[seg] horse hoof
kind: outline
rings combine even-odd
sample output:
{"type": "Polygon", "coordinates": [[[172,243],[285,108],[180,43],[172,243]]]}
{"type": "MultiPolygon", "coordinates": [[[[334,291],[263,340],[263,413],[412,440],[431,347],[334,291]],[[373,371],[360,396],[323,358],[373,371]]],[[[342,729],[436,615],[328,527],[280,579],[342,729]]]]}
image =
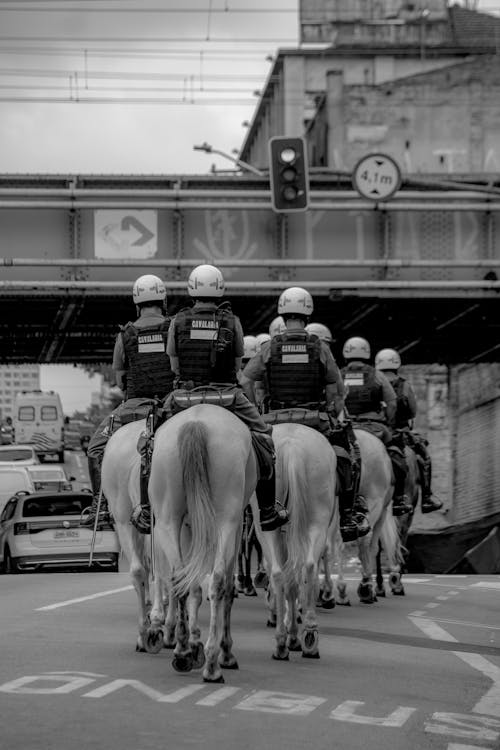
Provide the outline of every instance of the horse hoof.
{"type": "Polygon", "coordinates": [[[266,588],[269,582],[268,575],[263,571],[258,571],[254,577],[254,585],[259,588],[266,588]]]}
{"type": "Polygon", "coordinates": [[[244,592],[245,596],[250,597],[257,597],[258,595],[256,589],[253,587],[252,587],[244,590],[244,592]]]}
{"type": "Polygon", "coordinates": [[[270,619],[268,619],[266,623],[266,627],[271,628],[276,628],[277,622],[270,619]]]}
{"type": "Polygon", "coordinates": [[[136,644],[135,649],[136,652],[142,653],[146,653],[146,648],[143,646],[138,645],[140,644],[136,644]]]}
{"type": "Polygon", "coordinates": [[[145,645],[145,649],[148,653],[155,654],[159,653],[163,647],[163,634],[161,630],[157,631],[152,631],[147,633],[146,638],[145,645]]]}
{"type": "Polygon", "coordinates": [[[386,593],[384,588],[377,588],[376,591],[376,596],[379,597],[384,598],[386,597],[386,593]]]}
{"type": "Polygon", "coordinates": [[[282,654],[278,652],[274,652],[272,655],[272,659],[274,660],[281,661],[289,661],[289,655],[288,650],[287,652],[282,654]]]}
{"type": "Polygon", "coordinates": [[[401,589],[394,589],[392,590],[392,594],[395,596],[405,596],[405,591],[404,587],[401,587],[401,589]]]}
{"type": "Polygon", "coordinates": [[[193,669],[198,669],[204,666],[205,662],[205,654],[203,645],[200,641],[196,643],[191,645],[191,649],[193,664],[193,669]]]}
{"type": "Polygon", "coordinates": [[[302,657],[304,658],[315,659],[319,659],[320,657],[319,652],[311,653],[303,651],[302,652],[302,657]]]}
{"type": "Polygon", "coordinates": [[[224,683],[225,681],[224,677],[221,674],[220,676],[214,679],[209,678],[205,676],[203,678],[203,682],[208,683],[224,683]]]}
{"type": "Polygon", "coordinates": [[[289,639],[287,644],[289,651],[296,652],[301,652],[302,650],[302,646],[299,639],[297,638],[293,638],[295,639],[289,639]]]}
{"type": "Polygon", "coordinates": [[[321,599],[321,607],[324,609],[330,610],[335,608],[335,601],[334,597],[329,599],[321,599]]]}
{"type": "Polygon", "coordinates": [[[193,660],[191,654],[187,655],[174,655],[172,662],[173,668],[178,672],[184,673],[193,670],[193,660]]]}
{"type": "Polygon", "coordinates": [[[226,662],[221,662],[220,661],[219,666],[224,669],[237,670],[239,669],[239,665],[236,659],[232,658],[234,659],[226,662]]]}

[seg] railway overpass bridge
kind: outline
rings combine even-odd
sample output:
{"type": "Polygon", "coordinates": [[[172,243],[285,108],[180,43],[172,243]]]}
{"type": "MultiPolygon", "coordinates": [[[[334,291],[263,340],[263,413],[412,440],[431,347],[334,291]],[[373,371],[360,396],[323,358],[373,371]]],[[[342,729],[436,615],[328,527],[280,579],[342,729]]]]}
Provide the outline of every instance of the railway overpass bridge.
{"type": "Polygon", "coordinates": [[[499,269],[500,265],[500,187],[469,182],[413,184],[408,179],[388,202],[376,203],[359,197],[348,176],[320,173],[311,175],[310,208],[304,213],[277,215],[271,209],[268,177],[255,175],[179,176],[0,175],[0,363],[110,363],[117,327],[135,316],[130,290],[137,275],[152,272],[166,279],[169,313],[174,313],[187,302],[185,293],[187,274],[197,263],[212,262],[223,270],[234,311],[240,316],[246,333],[260,333],[276,315],[277,296],[286,286],[301,285],[309,289],[315,300],[314,319],[329,325],[335,337],[334,352],[338,356],[345,338],[361,334],[371,340],[374,350],[388,345],[400,349],[407,364],[500,361],[499,269]]]}

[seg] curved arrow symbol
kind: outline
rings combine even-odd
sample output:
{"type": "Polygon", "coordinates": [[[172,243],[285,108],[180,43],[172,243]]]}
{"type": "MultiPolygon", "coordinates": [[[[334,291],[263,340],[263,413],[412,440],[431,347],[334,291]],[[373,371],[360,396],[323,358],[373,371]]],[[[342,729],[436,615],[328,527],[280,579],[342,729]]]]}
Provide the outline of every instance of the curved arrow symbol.
{"type": "Polygon", "coordinates": [[[134,246],[142,246],[149,242],[154,236],[154,234],[136,218],[132,216],[125,216],[121,222],[121,229],[126,231],[134,228],[141,236],[130,245],[134,246]]]}

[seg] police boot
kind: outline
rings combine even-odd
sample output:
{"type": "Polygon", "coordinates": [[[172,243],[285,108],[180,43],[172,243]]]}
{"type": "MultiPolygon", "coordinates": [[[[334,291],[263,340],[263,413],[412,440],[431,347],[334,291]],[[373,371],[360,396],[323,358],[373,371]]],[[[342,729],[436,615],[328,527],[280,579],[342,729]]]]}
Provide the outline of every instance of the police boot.
{"type": "Polygon", "coordinates": [[[148,491],[149,473],[146,474],[141,471],[140,478],[140,504],[134,508],[131,516],[130,521],[135,528],[142,534],[151,534],[151,508],[149,500],[148,491]]]}
{"type": "Polygon", "coordinates": [[[388,446],[388,453],[391,460],[395,479],[395,484],[392,503],[392,512],[394,516],[400,516],[413,512],[413,507],[404,492],[407,473],[408,469],[405,458],[400,449],[394,446],[388,446]]]}
{"type": "Polygon", "coordinates": [[[101,459],[91,455],[88,459],[88,465],[89,477],[92,489],[93,497],[91,505],[82,512],[80,520],[80,526],[94,528],[100,499],[99,516],[99,523],[111,523],[112,519],[109,510],[106,498],[101,493],[101,459]]]}
{"type": "Polygon", "coordinates": [[[443,505],[442,501],[436,500],[432,497],[431,484],[431,460],[429,456],[418,456],[418,462],[420,473],[421,487],[422,491],[421,510],[423,514],[429,513],[441,509],[443,505]]]}
{"type": "Polygon", "coordinates": [[[288,510],[275,502],[275,474],[274,471],[270,479],[260,479],[257,483],[255,492],[260,513],[260,524],[262,532],[275,530],[288,522],[288,510]]]}
{"type": "Polygon", "coordinates": [[[339,498],[340,524],[340,530],[343,542],[348,542],[355,541],[358,537],[358,527],[353,515],[354,489],[352,482],[352,468],[350,459],[346,456],[341,456],[337,455],[337,472],[339,488],[338,494],[339,498]]]}

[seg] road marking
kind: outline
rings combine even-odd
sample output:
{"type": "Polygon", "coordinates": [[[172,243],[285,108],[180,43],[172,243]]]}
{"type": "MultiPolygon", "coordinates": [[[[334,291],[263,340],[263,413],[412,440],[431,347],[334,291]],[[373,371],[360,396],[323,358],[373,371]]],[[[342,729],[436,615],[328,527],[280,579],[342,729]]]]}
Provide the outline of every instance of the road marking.
{"type": "MultiPolygon", "coordinates": [[[[489,678],[493,681],[493,685],[471,710],[475,713],[484,714],[500,718],[500,668],[493,664],[481,655],[473,653],[452,651],[456,656],[473,668],[479,671],[489,678]]],[[[434,622],[430,620],[410,617],[409,619],[420,629],[432,639],[459,643],[458,640],[434,622]]]]}
{"type": "Polygon", "coordinates": [[[360,724],[396,728],[401,728],[416,710],[415,708],[399,706],[387,716],[383,717],[377,717],[355,714],[356,708],[363,706],[363,701],[346,701],[341,704],[330,713],[330,718],[343,721],[360,724]]]}
{"type": "Polygon", "coordinates": [[[476,745],[465,745],[457,743],[449,743],[447,749],[448,750],[486,750],[488,749],[484,747],[480,747],[476,745]]]}
{"type": "Polygon", "coordinates": [[[117,593],[120,593],[126,591],[133,590],[132,584],[124,587],[100,592],[90,595],[72,599],[36,608],[35,611],[47,611],[79,603],[90,600],[99,598],[117,593]]]}
{"type": "Polygon", "coordinates": [[[242,689],[235,687],[225,687],[216,690],[209,695],[203,698],[198,701],[196,701],[196,705],[207,706],[211,707],[216,705],[224,700],[229,697],[240,691],[242,689]]]}
{"type": "Polygon", "coordinates": [[[432,602],[425,605],[424,606],[429,609],[431,609],[439,606],[439,604],[435,602],[432,602]]]}
{"type": "MultiPolygon", "coordinates": [[[[433,622],[436,622],[476,628],[494,630],[500,630],[500,626],[489,625],[481,623],[457,620],[448,618],[433,617],[433,622]]],[[[414,611],[407,616],[412,617],[426,617],[428,613],[420,611],[414,611]]]]}
{"type": "Polygon", "coordinates": [[[496,589],[500,589],[500,582],[488,581],[482,581],[472,584],[470,584],[470,588],[477,588],[475,587],[481,588],[496,589]]]}
{"type": "Polygon", "coordinates": [[[432,620],[422,618],[418,618],[410,616],[409,618],[422,632],[432,639],[450,642],[459,642],[454,637],[438,625],[432,620]]]}
{"type": "Polygon", "coordinates": [[[326,699],[314,696],[273,691],[257,690],[233,708],[246,711],[254,711],[301,716],[305,716],[312,712],[319,706],[326,702],[326,699]]]}
{"type": "Polygon", "coordinates": [[[450,598],[449,597],[448,595],[440,595],[442,596],[437,596],[436,599],[440,601],[446,601],[450,598]]]}

